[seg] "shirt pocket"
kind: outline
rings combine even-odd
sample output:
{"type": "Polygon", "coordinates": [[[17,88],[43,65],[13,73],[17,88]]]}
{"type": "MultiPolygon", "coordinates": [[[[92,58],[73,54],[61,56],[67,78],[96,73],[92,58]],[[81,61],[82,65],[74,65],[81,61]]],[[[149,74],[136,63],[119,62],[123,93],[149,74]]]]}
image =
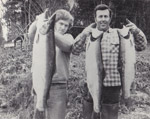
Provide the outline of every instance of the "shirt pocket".
{"type": "Polygon", "coordinates": [[[113,53],[118,53],[119,51],[119,41],[111,41],[110,44],[110,52],[113,53]]]}

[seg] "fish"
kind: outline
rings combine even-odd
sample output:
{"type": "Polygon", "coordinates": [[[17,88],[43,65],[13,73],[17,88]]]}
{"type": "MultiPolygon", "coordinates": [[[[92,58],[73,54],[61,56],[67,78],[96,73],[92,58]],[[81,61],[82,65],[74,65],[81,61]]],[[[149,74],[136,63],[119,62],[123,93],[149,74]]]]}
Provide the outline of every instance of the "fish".
{"type": "Polygon", "coordinates": [[[48,16],[48,9],[46,9],[44,13],[40,14],[37,20],[36,28],[37,26],[37,28],[34,40],[33,50],[32,57],[32,78],[33,88],[36,95],[37,100],[36,103],[36,107],[44,109],[47,107],[47,100],[49,96],[49,93],[52,81],[53,76],[55,72],[56,67],[55,62],[56,53],[55,49],[55,45],[54,28],[55,18],[56,14],[53,14],[49,19],[48,16]]]}
{"type": "Polygon", "coordinates": [[[122,92],[122,96],[124,99],[128,99],[130,96],[131,95],[130,91],[133,81],[134,83],[135,75],[135,71],[136,67],[135,69],[136,57],[136,52],[135,48],[134,37],[132,33],[133,32],[130,32],[129,28],[128,28],[124,26],[124,28],[117,33],[119,33],[120,43],[120,54],[121,68],[120,72],[121,76],[122,92]]]}
{"type": "Polygon", "coordinates": [[[96,41],[91,41],[91,40],[90,38],[87,42],[86,47],[86,57],[85,61],[86,69],[86,76],[87,86],[92,97],[93,101],[93,108],[94,112],[99,113],[100,113],[101,106],[100,103],[102,91],[102,85],[103,75],[104,71],[103,73],[103,68],[101,52],[100,39],[94,40],[96,41]]]}

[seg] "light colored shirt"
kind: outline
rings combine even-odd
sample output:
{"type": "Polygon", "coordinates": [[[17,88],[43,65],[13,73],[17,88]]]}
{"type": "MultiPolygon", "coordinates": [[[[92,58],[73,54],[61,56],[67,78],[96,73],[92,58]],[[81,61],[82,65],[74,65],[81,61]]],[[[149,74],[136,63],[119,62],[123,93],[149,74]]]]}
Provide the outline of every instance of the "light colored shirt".
{"type": "MultiPolygon", "coordinates": [[[[63,47],[59,48],[57,45],[56,48],[56,71],[53,77],[52,82],[55,83],[66,83],[66,79],[67,81],[69,77],[69,68],[70,56],[70,52],[72,51],[63,51],[63,49],[60,49],[63,47]]],[[[65,34],[66,39],[64,39],[67,43],[67,41],[70,42],[70,47],[73,45],[74,41],[73,37],[71,37],[73,36],[69,34],[65,34]]]]}
{"type": "MultiPolygon", "coordinates": [[[[55,73],[52,80],[52,83],[66,83],[66,79],[67,81],[69,77],[69,68],[70,56],[70,52],[72,51],[68,50],[70,51],[66,51],[66,49],[71,49],[69,48],[65,48],[60,46],[60,49],[57,45],[56,43],[56,66],[55,73]]],[[[70,47],[73,45],[74,41],[73,37],[71,36],[73,35],[67,34],[64,35],[65,39],[62,39],[66,42],[68,41],[70,45],[70,46],[68,44],[68,47],[70,47]]],[[[31,71],[34,71],[32,70],[34,66],[34,61],[32,64],[32,67],[31,71]]]]}

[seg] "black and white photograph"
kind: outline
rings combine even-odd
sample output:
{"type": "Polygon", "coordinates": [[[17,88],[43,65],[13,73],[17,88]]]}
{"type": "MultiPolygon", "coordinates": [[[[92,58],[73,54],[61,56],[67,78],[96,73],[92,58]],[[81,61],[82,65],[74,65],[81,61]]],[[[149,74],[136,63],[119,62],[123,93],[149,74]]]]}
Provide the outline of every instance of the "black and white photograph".
{"type": "Polygon", "coordinates": [[[150,19],[150,0],[0,0],[0,86],[0,119],[150,119],[150,19]]]}

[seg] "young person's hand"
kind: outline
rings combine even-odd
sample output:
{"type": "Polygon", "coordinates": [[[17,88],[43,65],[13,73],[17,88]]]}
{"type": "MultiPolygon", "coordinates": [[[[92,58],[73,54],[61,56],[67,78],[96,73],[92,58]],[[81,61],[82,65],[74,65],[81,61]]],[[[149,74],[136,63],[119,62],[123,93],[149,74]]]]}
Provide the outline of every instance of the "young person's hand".
{"type": "Polygon", "coordinates": [[[50,18],[49,16],[49,12],[48,9],[49,11],[48,7],[41,15],[39,18],[38,22],[39,21],[40,22],[36,25],[40,25],[38,24],[42,25],[38,28],[40,28],[40,33],[44,35],[47,33],[50,28],[52,28],[53,30],[54,26],[55,18],[56,14],[54,12],[53,16],[52,14],[50,18]]]}

